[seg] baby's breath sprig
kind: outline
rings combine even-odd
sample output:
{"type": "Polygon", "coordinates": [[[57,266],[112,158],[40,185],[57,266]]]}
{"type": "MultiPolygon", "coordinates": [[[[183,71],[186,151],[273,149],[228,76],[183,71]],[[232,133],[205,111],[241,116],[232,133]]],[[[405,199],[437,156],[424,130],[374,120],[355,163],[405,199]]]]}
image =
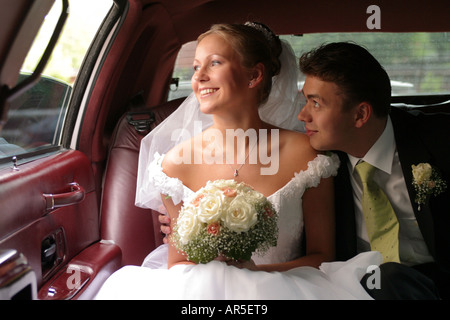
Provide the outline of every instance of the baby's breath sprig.
{"type": "Polygon", "coordinates": [[[413,181],[413,185],[416,192],[415,202],[418,204],[418,210],[421,211],[421,205],[425,204],[428,197],[432,195],[437,197],[440,193],[444,192],[447,187],[446,183],[441,177],[438,171],[429,164],[427,163],[421,163],[417,165],[412,165],[413,181]]]}

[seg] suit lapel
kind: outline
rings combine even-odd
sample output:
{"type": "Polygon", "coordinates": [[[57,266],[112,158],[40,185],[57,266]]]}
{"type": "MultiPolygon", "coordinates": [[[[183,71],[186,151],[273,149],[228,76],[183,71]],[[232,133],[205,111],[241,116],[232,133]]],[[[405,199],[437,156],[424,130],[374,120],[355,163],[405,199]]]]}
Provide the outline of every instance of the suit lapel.
{"type": "Polygon", "coordinates": [[[432,255],[435,256],[435,242],[433,222],[428,202],[422,205],[419,211],[418,205],[415,201],[416,193],[413,184],[412,165],[429,162],[431,157],[419,134],[420,130],[412,130],[409,128],[419,128],[420,124],[414,122],[414,117],[403,111],[393,108],[391,115],[394,129],[394,133],[399,157],[409,195],[416,219],[425,241],[432,255]]]}
{"type": "Polygon", "coordinates": [[[335,201],[336,223],[336,255],[338,260],[345,260],[349,259],[357,254],[357,238],[353,194],[347,164],[348,158],[346,154],[342,152],[335,152],[338,154],[341,163],[336,177],[335,178],[335,201]]]}

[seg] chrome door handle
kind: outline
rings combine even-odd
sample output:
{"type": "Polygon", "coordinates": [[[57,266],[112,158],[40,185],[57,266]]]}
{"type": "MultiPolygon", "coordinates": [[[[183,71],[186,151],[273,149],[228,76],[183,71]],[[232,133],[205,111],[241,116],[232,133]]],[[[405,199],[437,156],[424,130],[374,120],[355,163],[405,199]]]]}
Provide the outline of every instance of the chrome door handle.
{"type": "Polygon", "coordinates": [[[56,245],[57,244],[53,243],[48,247],[49,248],[43,249],[42,255],[42,259],[45,260],[51,260],[52,256],[53,257],[56,252],[56,245]]]}
{"type": "Polygon", "coordinates": [[[75,182],[69,184],[70,192],[55,194],[42,194],[45,200],[46,206],[46,211],[50,211],[60,207],[72,205],[80,202],[84,200],[85,196],[85,192],[84,188],[77,183],[75,182]]]}

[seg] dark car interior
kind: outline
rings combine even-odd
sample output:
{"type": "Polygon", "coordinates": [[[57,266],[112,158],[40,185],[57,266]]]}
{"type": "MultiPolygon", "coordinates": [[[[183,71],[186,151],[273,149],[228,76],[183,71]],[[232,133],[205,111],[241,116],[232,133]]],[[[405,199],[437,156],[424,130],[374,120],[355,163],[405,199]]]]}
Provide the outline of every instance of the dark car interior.
{"type": "MultiPolygon", "coordinates": [[[[168,100],[170,88],[179,82],[173,73],[178,54],[184,44],[194,40],[214,23],[229,22],[262,21],[278,34],[300,36],[315,33],[405,33],[410,32],[447,33],[447,47],[450,42],[450,24],[447,1],[368,1],[238,0],[114,0],[92,41],[73,85],[57,99],[70,96],[60,129],[58,141],[24,152],[12,153],[0,158],[0,299],[36,299],[47,300],[92,299],[107,277],[124,265],[140,265],[147,254],[163,242],[157,212],[134,206],[138,158],[141,139],[176,109],[185,97],[168,100]],[[367,8],[376,2],[381,11],[381,29],[368,29],[368,20],[371,15],[367,8]]],[[[0,21],[0,128],[6,126],[13,113],[13,103],[41,81],[41,73],[62,28],[70,1],[53,0],[37,1],[17,0],[13,2],[1,0],[0,21]],[[55,34],[35,71],[19,82],[20,68],[42,22],[53,2],[62,2],[63,8],[55,34]]],[[[443,75],[447,88],[441,93],[396,95],[392,97],[392,106],[403,108],[419,108],[427,112],[450,112],[450,57],[448,53],[440,58],[448,65],[443,75]]]]}

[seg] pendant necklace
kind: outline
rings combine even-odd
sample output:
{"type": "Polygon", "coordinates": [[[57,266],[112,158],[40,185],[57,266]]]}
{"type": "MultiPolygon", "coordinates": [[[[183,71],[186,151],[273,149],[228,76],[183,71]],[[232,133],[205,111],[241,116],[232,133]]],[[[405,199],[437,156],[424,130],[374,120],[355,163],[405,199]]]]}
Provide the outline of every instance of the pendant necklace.
{"type": "Polygon", "coordinates": [[[239,170],[245,165],[248,158],[250,154],[253,150],[257,144],[257,140],[255,143],[249,151],[244,161],[240,166],[240,167],[236,169],[231,166],[232,165],[227,163],[227,164],[234,172],[234,177],[237,177],[239,174],[239,170]]]}

